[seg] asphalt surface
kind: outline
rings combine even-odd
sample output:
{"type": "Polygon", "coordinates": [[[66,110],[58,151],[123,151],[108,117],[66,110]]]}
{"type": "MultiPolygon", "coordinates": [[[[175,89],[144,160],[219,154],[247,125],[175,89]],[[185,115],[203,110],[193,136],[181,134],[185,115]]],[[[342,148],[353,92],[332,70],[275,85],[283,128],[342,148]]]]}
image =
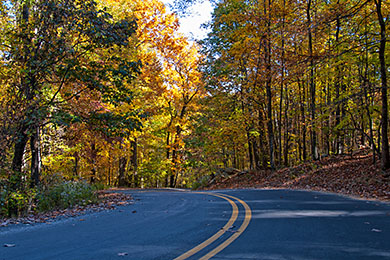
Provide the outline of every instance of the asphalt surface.
{"type": "Polygon", "coordinates": [[[200,259],[222,244],[227,246],[210,259],[390,259],[390,204],[371,201],[356,200],[331,194],[301,191],[277,190],[225,190],[211,192],[233,196],[224,198],[211,195],[184,191],[132,191],[128,191],[135,199],[135,203],[112,211],[99,212],[53,222],[33,225],[16,225],[0,228],[0,260],[35,259],[156,259],[175,259],[208,239],[219,232],[220,236],[200,250],[196,250],[188,259],[200,259]],[[233,219],[232,204],[228,201],[229,197],[237,207],[236,219],[233,219]],[[251,209],[251,216],[244,206],[236,198],[246,202],[251,209]],[[250,217],[249,225],[245,230],[244,217],[250,217]],[[229,228],[222,229],[227,222],[235,220],[229,228]],[[14,244],[14,247],[4,247],[5,244],[14,244]]]}

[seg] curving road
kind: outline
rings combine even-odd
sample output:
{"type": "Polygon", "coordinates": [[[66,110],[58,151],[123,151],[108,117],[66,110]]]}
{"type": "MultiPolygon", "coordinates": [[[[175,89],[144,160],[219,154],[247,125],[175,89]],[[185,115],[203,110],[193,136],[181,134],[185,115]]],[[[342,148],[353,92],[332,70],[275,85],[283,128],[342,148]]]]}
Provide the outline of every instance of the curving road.
{"type": "Polygon", "coordinates": [[[56,221],[50,224],[18,225],[0,228],[0,260],[35,259],[165,259],[236,259],[378,259],[390,259],[390,205],[373,201],[356,200],[331,194],[301,191],[279,190],[226,190],[203,193],[173,190],[150,190],[140,191],[128,190],[136,200],[133,205],[123,206],[116,210],[94,213],[82,216],[56,221]],[[6,244],[14,244],[14,247],[2,247],[6,244]]]}

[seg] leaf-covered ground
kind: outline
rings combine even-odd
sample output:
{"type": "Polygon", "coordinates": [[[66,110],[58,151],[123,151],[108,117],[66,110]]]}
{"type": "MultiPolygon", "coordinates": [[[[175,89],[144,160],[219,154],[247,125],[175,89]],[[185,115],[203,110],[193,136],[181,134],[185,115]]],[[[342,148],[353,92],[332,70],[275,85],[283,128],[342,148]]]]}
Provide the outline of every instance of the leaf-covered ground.
{"type": "Polygon", "coordinates": [[[227,177],[223,177],[217,178],[212,185],[206,189],[246,188],[267,188],[271,189],[280,188],[299,189],[334,192],[367,199],[377,199],[386,201],[390,201],[390,172],[385,172],[381,169],[379,160],[373,165],[373,156],[365,150],[362,150],[352,156],[348,155],[332,156],[324,158],[318,161],[309,162],[293,167],[281,169],[273,172],[269,170],[254,172],[246,172],[227,177]]]}
{"type": "Polygon", "coordinates": [[[53,221],[59,218],[66,218],[79,216],[89,212],[94,212],[113,209],[117,208],[119,206],[131,204],[133,200],[129,194],[119,193],[115,192],[99,191],[98,194],[99,200],[100,202],[96,204],[92,204],[85,206],[77,206],[70,209],[54,210],[42,213],[37,213],[31,214],[25,217],[17,218],[10,218],[4,219],[0,218],[0,227],[5,226],[12,224],[26,224],[45,223],[53,221]]]}

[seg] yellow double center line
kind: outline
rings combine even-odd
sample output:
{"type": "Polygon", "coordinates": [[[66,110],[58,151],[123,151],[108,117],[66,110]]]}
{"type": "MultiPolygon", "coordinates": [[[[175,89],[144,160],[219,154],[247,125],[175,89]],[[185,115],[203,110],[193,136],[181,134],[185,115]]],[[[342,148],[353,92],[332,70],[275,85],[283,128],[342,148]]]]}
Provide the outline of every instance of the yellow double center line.
{"type": "Polygon", "coordinates": [[[252,215],[250,207],[243,201],[235,197],[228,195],[224,194],[204,193],[200,193],[218,197],[227,200],[231,204],[232,208],[232,214],[229,220],[221,230],[220,230],[211,237],[195,247],[176,258],[173,260],[182,260],[186,259],[199,252],[203,249],[208,246],[215,241],[220,237],[231,227],[232,227],[237,218],[239,211],[236,203],[232,199],[237,201],[242,204],[245,210],[245,217],[243,222],[237,231],[225,241],[202,257],[199,259],[203,260],[207,260],[214,256],[225,248],[229,245],[242,234],[249,224],[252,215]]]}

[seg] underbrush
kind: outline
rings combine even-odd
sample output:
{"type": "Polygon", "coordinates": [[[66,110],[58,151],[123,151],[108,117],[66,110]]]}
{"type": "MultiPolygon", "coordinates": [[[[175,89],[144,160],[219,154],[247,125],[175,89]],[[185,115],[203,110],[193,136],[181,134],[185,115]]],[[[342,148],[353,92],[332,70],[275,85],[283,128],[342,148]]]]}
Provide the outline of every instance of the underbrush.
{"type": "Polygon", "coordinates": [[[30,184],[27,182],[16,184],[14,179],[4,180],[0,180],[0,217],[20,217],[31,213],[70,208],[78,206],[85,206],[91,204],[97,203],[99,199],[96,191],[105,188],[104,185],[91,185],[84,181],[68,181],[56,176],[48,178],[44,178],[39,188],[30,188],[30,184]]]}
{"type": "Polygon", "coordinates": [[[37,207],[38,211],[45,211],[53,209],[60,209],[71,208],[75,206],[85,206],[89,204],[95,203],[99,200],[95,192],[95,188],[91,185],[85,182],[67,181],[56,185],[40,191],[37,195],[37,207]]]}

